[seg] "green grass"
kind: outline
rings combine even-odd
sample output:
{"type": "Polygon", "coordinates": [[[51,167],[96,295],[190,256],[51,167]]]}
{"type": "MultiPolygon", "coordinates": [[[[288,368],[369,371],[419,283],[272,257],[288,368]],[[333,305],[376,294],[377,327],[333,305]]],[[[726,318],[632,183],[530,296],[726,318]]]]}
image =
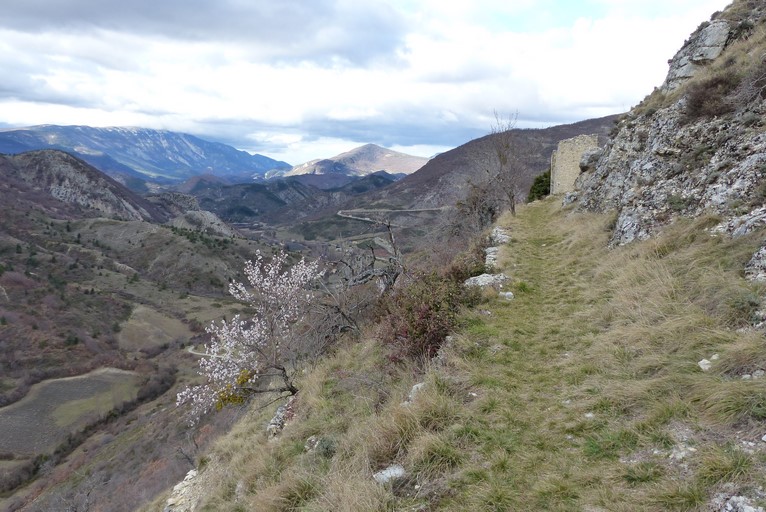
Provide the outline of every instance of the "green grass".
{"type": "Polygon", "coordinates": [[[239,424],[211,455],[228,470],[209,473],[209,507],[219,510],[253,509],[277,510],[405,510],[424,506],[431,510],[606,510],[645,511],[702,509],[723,484],[739,493],[762,484],[763,456],[742,451],[741,440],[760,441],[760,424],[766,416],[766,380],[741,380],[741,376],[766,366],[763,336],[738,329],[748,324],[764,288],[743,281],[741,270],[764,236],[763,231],[734,241],[707,233],[713,218],[680,221],[652,240],[607,250],[609,216],[563,212],[553,199],[520,208],[518,216],[500,219],[513,233],[513,242],[502,250],[499,263],[512,276],[513,301],[486,298],[475,310],[464,312],[449,346],[442,350],[441,363],[421,371],[416,367],[394,365],[372,334],[363,342],[346,346],[301,377],[296,417],[276,442],[266,442],[262,429],[275,405],[239,424]],[[402,464],[409,474],[405,481],[387,488],[373,484],[370,475],[392,463],[402,464]],[[300,447],[311,434],[332,438],[335,448],[327,457],[303,453],[300,447]],[[412,404],[401,406],[414,382],[427,383],[412,404]],[[235,505],[230,495],[234,480],[250,483],[235,505]],[[696,362],[720,354],[710,371],[702,373],[696,362]],[[289,473],[291,484],[278,482],[289,473]]]}

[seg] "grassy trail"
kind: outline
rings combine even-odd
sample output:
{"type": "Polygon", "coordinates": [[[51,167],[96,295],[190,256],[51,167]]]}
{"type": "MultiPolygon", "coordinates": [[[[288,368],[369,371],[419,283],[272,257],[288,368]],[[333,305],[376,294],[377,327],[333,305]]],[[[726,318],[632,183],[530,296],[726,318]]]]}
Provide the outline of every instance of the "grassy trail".
{"type": "MultiPolygon", "coordinates": [[[[529,506],[546,510],[580,510],[580,496],[602,485],[606,477],[591,470],[592,465],[584,455],[582,444],[573,434],[598,428],[599,420],[591,414],[580,388],[584,378],[595,370],[582,352],[593,339],[592,304],[585,291],[593,284],[593,259],[586,249],[569,243],[565,234],[550,223],[550,203],[542,203],[528,208],[519,216],[506,222],[513,236],[501,262],[512,279],[516,299],[481,310],[469,321],[465,336],[481,346],[469,363],[471,384],[482,390],[470,416],[469,428],[476,432],[482,461],[464,477],[463,497],[484,509],[522,509],[529,506]]],[[[455,505],[456,510],[467,504],[461,498],[455,505]]],[[[606,235],[595,233],[603,241],[606,235]]]]}
{"type": "Polygon", "coordinates": [[[523,209],[517,217],[503,219],[513,236],[500,259],[517,297],[511,302],[492,301],[468,318],[463,335],[465,370],[479,397],[467,406],[467,427],[474,437],[463,445],[470,455],[448,509],[494,510],[703,510],[713,497],[763,484],[766,458],[758,430],[766,400],[764,381],[742,381],[740,376],[766,364],[762,334],[737,328],[751,321],[757,297],[764,292],[742,280],[740,271],[753,249],[752,242],[711,236],[704,231],[715,219],[682,222],[657,239],[607,251],[609,218],[579,214],[571,220],[550,200],[523,209]],[[704,373],[695,363],[715,353],[722,357],[712,372],[704,373]]]}

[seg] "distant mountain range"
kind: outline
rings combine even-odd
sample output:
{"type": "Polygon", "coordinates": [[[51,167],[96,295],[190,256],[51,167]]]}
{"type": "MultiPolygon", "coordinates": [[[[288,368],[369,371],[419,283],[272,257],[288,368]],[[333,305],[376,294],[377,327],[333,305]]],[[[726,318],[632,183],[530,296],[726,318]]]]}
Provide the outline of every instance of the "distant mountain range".
{"type": "Polygon", "coordinates": [[[291,169],[290,164],[260,155],[238,150],[225,144],[207,141],[188,134],[142,128],[120,127],[98,128],[83,126],[68,126],[43,125],[26,128],[0,131],[0,153],[12,154],[41,149],[58,149],[71,153],[134,189],[142,189],[138,182],[144,180],[162,183],[182,181],[201,174],[211,174],[226,178],[230,181],[246,181],[265,176],[268,171],[291,169]]]}
{"type": "Polygon", "coordinates": [[[427,158],[412,156],[371,144],[367,144],[331,158],[315,160],[296,166],[261,155],[248,153],[222,143],[212,142],[188,134],[142,128],[41,125],[25,128],[0,130],[0,154],[15,154],[44,149],[58,149],[69,153],[85,161],[136,192],[157,192],[157,185],[168,185],[197,179],[202,175],[206,181],[218,181],[222,184],[232,184],[296,176],[304,184],[323,189],[331,189],[341,187],[359,178],[384,170],[392,179],[398,179],[415,171],[428,162],[427,158]]]}

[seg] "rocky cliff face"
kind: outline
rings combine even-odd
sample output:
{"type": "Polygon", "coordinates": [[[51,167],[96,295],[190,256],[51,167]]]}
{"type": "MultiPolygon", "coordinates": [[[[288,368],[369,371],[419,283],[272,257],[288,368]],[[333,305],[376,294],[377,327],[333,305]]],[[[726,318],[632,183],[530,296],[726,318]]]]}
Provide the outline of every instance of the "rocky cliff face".
{"type": "Polygon", "coordinates": [[[118,220],[145,220],[161,222],[165,220],[163,213],[152,204],[128,190],[121,185],[88,164],[66,153],[55,150],[43,150],[30,152],[4,158],[8,164],[4,171],[15,178],[27,183],[32,189],[47,193],[54,198],[62,202],[81,206],[102,216],[118,220]]]}
{"type": "MultiPolygon", "coordinates": [[[[665,83],[619,122],[605,151],[596,162],[583,162],[577,185],[580,190],[580,207],[600,211],[617,210],[617,215],[612,244],[622,244],[647,237],[679,215],[696,216],[710,212],[725,218],[723,230],[734,231],[746,221],[731,221],[740,217],[746,219],[766,202],[766,65],[766,9],[755,2],[738,1],[697,30],[674,58],[665,83]]],[[[748,224],[753,227],[758,222],[751,219],[748,224]]]]}
{"type": "Polygon", "coordinates": [[[687,79],[691,78],[702,68],[718,57],[725,48],[732,34],[731,23],[724,19],[720,19],[707,23],[703,23],[687,41],[678,53],[669,61],[670,67],[666,80],[662,87],[663,91],[668,92],[674,90],[683,84],[687,79]]]}

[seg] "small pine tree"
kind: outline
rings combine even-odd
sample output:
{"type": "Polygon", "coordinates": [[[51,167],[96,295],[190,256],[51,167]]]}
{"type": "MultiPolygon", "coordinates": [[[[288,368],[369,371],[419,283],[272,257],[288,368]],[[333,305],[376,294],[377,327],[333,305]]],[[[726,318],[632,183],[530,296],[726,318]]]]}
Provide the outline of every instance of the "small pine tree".
{"type": "Polygon", "coordinates": [[[547,196],[550,194],[550,186],[551,172],[549,168],[545,173],[539,175],[535,178],[528,194],[527,201],[529,203],[547,196]]]}

